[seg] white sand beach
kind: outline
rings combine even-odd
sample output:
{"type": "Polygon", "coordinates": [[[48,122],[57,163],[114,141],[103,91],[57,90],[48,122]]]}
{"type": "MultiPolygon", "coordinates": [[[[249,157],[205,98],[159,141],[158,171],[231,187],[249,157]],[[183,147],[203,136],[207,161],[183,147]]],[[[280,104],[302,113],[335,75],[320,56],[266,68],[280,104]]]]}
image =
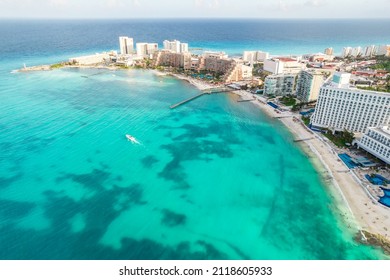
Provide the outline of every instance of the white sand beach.
{"type": "MultiPolygon", "coordinates": [[[[339,158],[336,152],[327,141],[317,134],[307,128],[300,120],[299,115],[289,112],[281,112],[277,113],[275,109],[264,103],[259,100],[251,101],[271,117],[278,118],[293,135],[297,139],[311,139],[309,140],[300,142],[305,150],[306,145],[319,161],[328,171],[332,179],[332,185],[334,189],[329,190],[334,194],[338,193],[345,202],[347,207],[351,213],[357,224],[358,230],[365,230],[371,233],[379,234],[388,239],[390,236],[390,209],[380,204],[370,197],[365,186],[366,183],[361,181],[354,172],[349,170],[339,158]]],[[[341,216],[345,217],[347,223],[353,226],[354,222],[348,220],[350,213],[340,213],[341,216]]],[[[238,94],[247,98],[251,93],[239,91],[238,94]]]]}

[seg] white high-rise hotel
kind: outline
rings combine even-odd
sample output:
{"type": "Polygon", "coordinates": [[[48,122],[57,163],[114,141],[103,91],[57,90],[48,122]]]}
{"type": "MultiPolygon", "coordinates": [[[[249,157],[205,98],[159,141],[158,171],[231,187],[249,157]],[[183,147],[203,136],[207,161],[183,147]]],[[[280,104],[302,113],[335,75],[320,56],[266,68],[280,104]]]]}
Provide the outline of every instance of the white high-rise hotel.
{"type": "Polygon", "coordinates": [[[335,73],[333,77],[333,82],[326,83],[321,88],[315,112],[311,119],[312,126],[326,128],[336,131],[340,131],[347,130],[353,132],[358,132],[365,133],[368,127],[377,127],[381,125],[390,123],[390,94],[385,92],[367,91],[349,87],[350,74],[342,73],[335,73]]]}
{"type": "Polygon", "coordinates": [[[357,143],[357,145],[378,158],[382,160],[388,164],[390,164],[390,126],[380,126],[382,127],[369,128],[367,132],[357,143]]]}
{"type": "Polygon", "coordinates": [[[165,50],[169,50],[176,53],[184,53],[189,51],[188,43],[181,43],[181,42],[176,40],[172,41],[164,40],[163,43],[163,47],[165,50]]]}
{"type": "Polygon", "coordinates": [[[121,36],[123,37],[119,37],[120,48],[120,52],[122,55],[131,54],[133,53],[134,49],[134,43],[133,38],[128,38],[130,37],[121,36]]]}

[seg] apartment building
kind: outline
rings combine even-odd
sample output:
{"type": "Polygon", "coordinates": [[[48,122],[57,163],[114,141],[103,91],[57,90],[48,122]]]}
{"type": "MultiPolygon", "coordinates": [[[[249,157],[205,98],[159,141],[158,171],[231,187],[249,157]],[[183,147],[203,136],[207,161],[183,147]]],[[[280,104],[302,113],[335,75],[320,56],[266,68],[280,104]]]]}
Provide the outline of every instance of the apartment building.
{"type": "Polygon", "coordinates": [[[168,50],[161,50],[163,51],[156,52],[154,53],[153,58],[154,61],[156,66],[168,66],[178,68],[191,69],[193,60],[192,61],[192,57],[190,53],[178,53],[168,50]]]}
{"type": "Polygon", "coordinates": [[[296,94],[298,99],[303,102],[307,102],[317,100],[319,95],[320,89],[324,82],[325,81],[324,76],[321,72],[313,70],[304,70],[299,73],[297,81],[296,94]]]}
{"type": "Polygon", "coordinates": [[[176,53],[184,53],[189,51],[189,48],[188,43],[181,43],[180,41],[176,40],[171,41],[167,40],[164,40],[163,43],[163,49],[165,50],[169,50],[176,53]]]}
{"type": "Polygon", "coordinates": [[[254,63],[255,62],[263,62],[268,59],[269,59],[269,55],[270,56],[268,52],[256,51],[244,51],[243,56],[243,61],[246,62],[254,63]]]}
{"type": "Polygon", "coordinates": [[[271,75],[266,77],[264,84],[264,93],[267,95],[283,96],[284,95],[291,95],[295,92],[294,91],[296,76],[295,74],[281,74],[277,75],[271,75]]]}
{"type": "Polygon", "coordinates": [[[347,131],[365,133],[368,127],[377,127],[384,124],[389,124],[390,120],[390,94],[384,92],[368,91],[350,87],[349,82],[350,78],[350,74],[342,73],[335,73],[332,82],[325,83],[320,89],[316,109],[311,119],[312,126],[326,128],[336,131],[349,130],[347,131]]]}
{"type": "Polygon", "coordinates": [[[133,38],[125,37],[126,36],[121,36],[120,38],[119,36],[120,51],[121,55],[128,55],[133,53],[134,51],[134,43],[133,38]]]}
{"type": "Polygon", "coordinates": [[[136,51],[138,56],[149,56],[158,51],[158,44],[156,43],[137,43],[136,46],[136,51]]]}
{"type": "Polygon", "coordinates": [[[390,45],[380,45],[382,46],[378,46],[377,55],[379,55],[390,56],[390,45]]]}
{"type": "Polygon", "coordinates": [[[286,57],[278,57],[270,59],[264,61],[264,65],[263,69],[266,71],[276,75],[281,74],[298,74],[304,67],[305,66],[296,60],[297,59],[286,57]]]}
{"type": "Polygon", "coordinates": [[[357,141],[357,145],[361,148],[390,165],[390,126],[381,126],[379,127],[372,127],[368,128],[368,130],[361,139],[357,141]]]}

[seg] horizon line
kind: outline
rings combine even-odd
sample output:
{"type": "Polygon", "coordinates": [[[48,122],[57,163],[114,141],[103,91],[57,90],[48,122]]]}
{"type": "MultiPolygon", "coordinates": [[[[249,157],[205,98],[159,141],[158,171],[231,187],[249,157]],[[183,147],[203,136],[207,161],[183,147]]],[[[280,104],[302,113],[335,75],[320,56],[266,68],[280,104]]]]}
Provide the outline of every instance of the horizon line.
{"type": "Polygon", "coordinates": [[[83,18],[79,17],[25,17],[1,17],[0,21],[5,20],[225,20],[286,20],[312,20],[316,21],[321,20],[342,20],[346,21],[351,20],[390,20],[390,18],[385,17],[375,18],[364,17],[338,18],[304,18],[300,18],[272,17],[218,17],[116,17],[118,18],[112,17],[92,17],[88,18],[88,17],[83,18]]]}

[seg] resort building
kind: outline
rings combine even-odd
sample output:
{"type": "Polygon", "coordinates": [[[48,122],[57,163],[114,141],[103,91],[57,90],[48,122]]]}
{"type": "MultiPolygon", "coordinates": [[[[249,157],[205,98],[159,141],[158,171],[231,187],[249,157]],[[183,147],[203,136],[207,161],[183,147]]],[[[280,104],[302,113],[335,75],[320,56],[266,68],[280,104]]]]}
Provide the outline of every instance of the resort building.
{"type": "Polygon", "coordinates": [[[381,125],[385,125],[390,123],[390,94],[384,92],[368,91],[350,87],[349,82],[350,78],[350,74],[342,73],[335,73],[332,82],[327,82],[321,87],[315,111],[311,119],[312,125],[316,127],[327,128],[333,131],[340,131],[347,130],[353,132],[358,132],[365,133],[368,127],[377,127],[381,125]]]}
{"type": "Polygon", "coordinates": [[[229,71],[226,74],[224,78],[224,81],[228,83],[231,82],[236,82],[244,80],[248,80],[252,78],[252,74],[253,68],[249,66],[247,66],[237,61],[235,61],[234,67],[229,71]]]}
{"type": "Polygon", "coordinates": [[[235,65],[236,64],[234,60],[230,59],[229,59],[227,54],[223,52],[204,52],[200,58],[199,59],[199,69],[197,70],[203,70],[212,72],[225,74],[231,71],[235,65]]]}
{"type": "Polygon", "coordinates": [[[333,48],[326,48],[324,51],[324,52],[326,55],[333,56],[334,52],[333,48]]]}
{"type": "Polygon", "coordinates": [[[371,46],[366,46],[364,50],[363,55],[365,57],[371,57],[376,55],[376,46],[374,45],[369,45],[371,46]]]}
{"type": "Polygon", "coordinates": [[[350,47],[345,47],[343,48],[342,57],[345,58],[352,55],[352,48],[350,47]]]}
{"type": "Polygon", "coordinates": [[[200,61],[199,70],[204,70],[213,72],[218,73],[226,73],[234,67],[235,63],[235,61],[231,59],[226,58],[208,57],[202,57],[200,61]]]}
{"type": "Polygon", "coordinates": [[[312,70],[304,70],[299,73],[297,81],[296,94],[298,99],[303,102],[307,102],[317,100],[319,95],[320,89],[324,82],[325,81],[324,76],[321,72],[312,70]]]}
{"type": "Polygon", "coordinates": [[[136,47],[137,56],[149,56],[158,51],[158,44],[156,43],[138,43],[137,42],[136,47]]]}
{"type": "Polygon", "coordinates": [[[133,53],[134,51],[134,43],[133,38],[128,38],[130,37],[121,36],[123,37],[119,37],[120,49],[121,56],[122,55],[128,55],[133,53]]]}
{"type": "Polygon", "coordinates": [[[189,47],[188,43],[181,43],[180,46],[180,51],[181,53],[185,53],[189,52],[189,47]]]}
{"type": "Polygon", "coordinates": [[[352,57],[358,57],[362,55],[362,49],[359,45],[358,47],[353,48],[351,54],[352,57]]]}
{"type": "Polygon", "coordinates": [[[269,54],[268,52],[256,51],[244,51],[243,56],[243,61],[246,62],[254,63],[255,62],[263,62],[268,59],[269,59],[269,54]]]}
{"type": "Polygon", "coordinates": [[[333,55],[329,55],[322,53],[317,53],[309,56],[309,60],[312,62],[319,62],[332,61],[334,60],[334,56],[333,55]]]}
{"type": "Polygon", "coordinates": [[[292,74],[281,74],[277,75],[271,75],[266,77],[264,84],[264,94],[269,95],[280,96],[287,95],[291,95],[294,93],[294,89],[296,77],[296,75],[292,74]]]}
{"type": "Polygon", "coordinates": [[[383,55],[386,56],[390,56],[390,45],[382,45],[378,47],[377,54],[379,56],[383,55]]]}
{"type": "Polygon", "coordinates": [[[164,66],[169,67],[182,68],[187,70],[191,69],[195,69],[197,68],[192,68],[192,64],[193,60],[191,54],[187,52],[188,53],[178,53],[168,50],[163,50],[154,53],[153,58],[156,67],[157,66],[164,66]]]}
{"type": "Polygon", "coordinates": [[[202,54],[203,59],[204,58],[212,58],[227,59],[228,57],[228,55],[224,52],[217,52],[207,51],[202,54]]]}
{"type": "Polygon", "coordinates": [[[304,66],[295,59],[287,57],[279,57],[270,59],[264,61],[264,66],[263,68],[264,70],[273,74],[297,74],[302,70],[304,66]]]}
{"type": "Polygon", "coordinates": [[[390,165],[390,126],[381,126],[379,127],[372,127],[368,128],[368,130],[361,139],[357,141],[357,145],[361,148],[390,165]]]}
{"type": "Polygon", "coordinates": [[[176,53],[184,53],[189,51],[188,43],[181,43],[180,41],[176,40],[173,41],[165,40],[163,42],[163,49],[165,50],[169,50],[176,53]]]}

